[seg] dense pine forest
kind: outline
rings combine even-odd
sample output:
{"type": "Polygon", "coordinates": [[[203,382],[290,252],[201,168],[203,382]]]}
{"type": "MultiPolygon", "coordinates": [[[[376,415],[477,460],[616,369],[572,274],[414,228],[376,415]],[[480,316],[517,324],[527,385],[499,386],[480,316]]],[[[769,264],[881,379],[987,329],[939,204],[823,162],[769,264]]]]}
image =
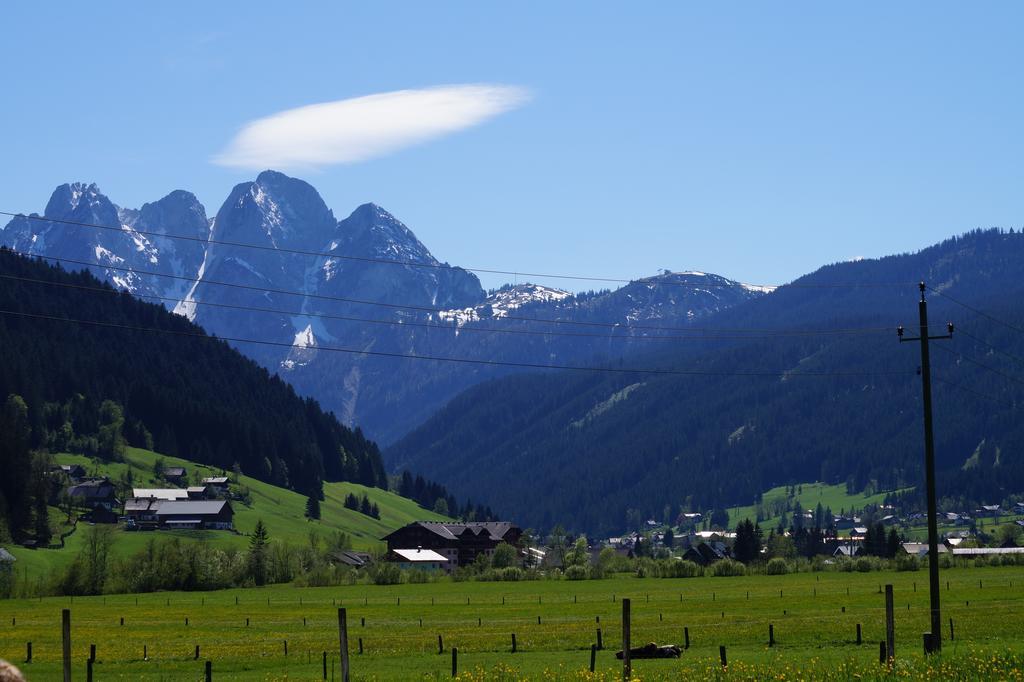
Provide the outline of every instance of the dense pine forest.
{"type": "Polygon", "coordinates": [[[19,533],[30,516],[26,503],[34,498],[29,482],[41,479],[31,471],[47,466],[28,455],[29,451],[71,451],[114,460],[125,443],[231,470],[240,470],[259,479],[317,497],[323,480],[339,480],[386,488],[387,480],[377,446],[355,430],[343,426],[313,400],[303,399],[286,383],[178,315],[114,290],[86,272],[74,273],[0,249],[0,404],[0,471],[5,472],[0,490],[4,516],[12,515],[12,532],[19,533]]]}

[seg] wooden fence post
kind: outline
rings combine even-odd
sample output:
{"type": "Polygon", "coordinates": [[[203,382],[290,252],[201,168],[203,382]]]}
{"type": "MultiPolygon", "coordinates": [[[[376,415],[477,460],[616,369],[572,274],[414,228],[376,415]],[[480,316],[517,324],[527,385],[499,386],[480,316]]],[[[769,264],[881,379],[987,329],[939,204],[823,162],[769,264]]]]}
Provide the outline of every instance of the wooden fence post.
{"type": "Polygon", "coordinates": [[[69,609],[62,609],[62,647],[63,669],[63,678],[64,682],[71,682],[71,613],[69,609]]]}
{"type": "Polygon", "coordinates": [[[596,658],[597,645],[592,643],[590,654],[590,663],[589,670],[592,674],[595,670],[596,658]]]}
{"type": "Polygon", "coordinates": [[[774,633],[774,628],[773,624],[769,623],[768,634],[769,632],[769,641],[768,646],[773,648],[775,644],[774,633]]]}
{"type": "Polygon", "coordinates": [[[628,682],[631,678],[631,663],[630,648],[631,644],[630,619],[630,612],[631,600],[625,597],[622,601],[622,635],[623,657],[623,679],[628,682]]]}
{"type": "Polygon", "coordinates": [[[684,627],[684,649],[689,649],[690,645],[690,638],[689,634],[688,627],[684,627]]]}
{"type": "Polygon", "coordinates": [[[338,608],[339,637],[339,644],[341,664],[341,672],[342,682],[349,682],[349,658],[347,628],[347,613],[345,608],[338,608]]]}
{"type": "Polygon", "coordinates": [[[32,641],[28,641],[26,647],[26,663],[32,663],[32,641]]]}
{"type": "Polygon", "coordinates": [[[885,589],[886,627],[886,657],[890,662],[894,660],[895,656],[894,616],[894,607],[893,588],[892,584],[886,584],[885,589]]]}
{"type": "Polygon", "coordinates": [[[726,648],[724,645],[720,645],[719,649],[720,657],[721,664],[723,668],[727,668],[727,663],[726,648]]]}
{"type": "Polygon", "coordinates": [[[94,661],[91,659],[87,659],[86,664],[86,678],[87,682],[93,682],[93,669],[94,661]]]}
{"type": "Polygon", "coordinates": [[[327,681],[327,652],[323,651],[322,661],[323,673],[323,680],[327,681]]]}
{"type": "Polygon", "coordinates": [[[453,647],[451,651],[452,653],[452,676],[453,678],[457,676],[458,664],[458,647],[453,647]]]}
{"type": "Polygon", "coordinates": [[[599,650],[603,650],[602,628],[601,630],[600,626],[597,630],[597,647],[599,650]]]}
{"type": "Polygon", "coordinates": [[[517,645],[516,634],[512,632],[511,637],[512,651],[511,651],[513,654],[517,652],[517,645]]]}
{"type": "Polygon", "coordinates": [[[443,638],[441,634],[438,634],[438,653],[439,655],[443,654],[443,638]]]}
{"type": "Polygon", "coordinates": [[[954,623],[952,618],[950,616],[949,620],[950,640],[950,641],[954,641],[954,623]]]}
{"type": "Polygon", "coordinates": [[[207,660],[205,663],[205,682],[212,682],[212,661],[207,660]]]}
{"type": "Polygon", "coordinates": [[[856,623],[856,644],[861,646],[862,642],[862,627],[860,623],[856,623]]]}

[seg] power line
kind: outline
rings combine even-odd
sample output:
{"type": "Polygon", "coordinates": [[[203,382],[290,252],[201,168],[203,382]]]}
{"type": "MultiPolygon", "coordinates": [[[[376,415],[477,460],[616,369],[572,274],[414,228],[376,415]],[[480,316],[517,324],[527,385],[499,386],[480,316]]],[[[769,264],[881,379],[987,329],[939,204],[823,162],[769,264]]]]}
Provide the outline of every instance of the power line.
{"type": "Polygon", "coordinates": [[[325,346],[303,346],[293,343],[222,336],[211,336],[201,331],[196,332],[155,328],[92,320],[87,320],[18,311],[0,310],[0,314],[130,331],[158,333],[187,337],[305,350],[311,350],[403,359],[448,362],[493,366],[508,366],[532,369],[588,371],[625,374],[732,377],[854,377],[912,375],[907,371],[854,371],[850,372],[808,371],[799,372],[772,370],[729,371],[687,370],[560,365],[421,355],[415,355],[325,346]]]}
{"type": "Polygon", "coordinates": [[[926,287],[934,293],[983,317],[997,323],[1005,326],[1017,332],[1024,333],[1024,329],[981,310],[951,296],[930,286],[926,287]]]}
{"type": "Polygon", "coordinates": [[[1005,373],[998,369],[994,368],[971,357],[957,351],[947,349],[940,346],[935,346],[942,351],[960,358],[969,362],[979,367],[994,373],[1009,380],[1019,384],[1024,385],[1024,380],[1005,373]]]}
{"type": "MultiPolygon", "coordinates": [[[[11,253],[30,258],[37,258],[58,263],[71,263],[84,266],[132,273],[138,275],[161,277],[193,283],[208,284],[233,288],[338,302],[431,313],[435,314],[457,312],[466,309],[449,309],[408,304],[400,304],[332,296],[213,280],[196,278],[87,261],[39,255],[10,249],[11,253]]],[[[803,330],[795,329],[778,330],[746,328],[711,328],[675,327],[566,320],[560,320],[509,315],[491,318],[491,321],[505,320],[541,323],[545,324],[608,328],[613,329],[637,329],[655,331],[671,331],[688,332],[695,335],[709,332],[720,333],[745,333],[775,336],[789,336],[875,333],[890,330],[886,327],[818,329],[803,330]]]]}
{"type": "Polygon", "coordinates": [[[984,340],[972,335],[964,330],[960,327],[957,327],[956,332],[961,335],[966,336],[976,342],[986,346],[992,350],[1005,356],[1021,364],[1024,364],[1024,358],[1005,351],[984,340]]]}
{"type": "Polygon", "coordinates": [[[933,379],[938,382],[962,391],[990,401],[998,403],[1013,410],[1017,409],[1016,405],[1012,403],[1008,403],[1001,399],[991,395],[967,387],[961,384],[933,375],[933,379]]]}
{"type": "MultiPolygon", "coordinates": [[[[197,305],[253,312],[272,313],[300,317],[307,317],[402,327],[417,327],[450,332],[461,332],[504,333],[508,334],[577,337],[617,340],[649,341],[756,340],[770,338],[781,338],[780,334],[771,334],[764,336],[745,334],[731,336],[723,335],[694,335],[678,336],[674,335],[636,336],[552,331],[544,330],[498,329],[488,327],[454,326],[401,320],[382,320],[309,312],[247,306],[201,301],[193,301],[197,305]]],[[[108,287],[98,287],[30,278],[12,275],[0,274],[1,279],[116,295],[129,295],[136,298],[160,300],[170,302],[177,302],[181,299],[153,294],[130,293],[108,287]]]]}
{"type": "MultiPolygon", "coordinates": [[[[735,282],[727,283],[697,283],[659,280],[654,277],[636,279],[526,272],[454,266],[440,263],[422,263],[414,261],[389,259],[337,254],[229,241],[170,234],[128,228],[134,233],[158,238],[175,239],[205,244],[211,244],[308,256],[381,264],[438,269],[460,270],[477,273],[516,276],[625,284],[634,283],[680,286],[695,288],[733,288],[737,285],[748,288],[773,289],[782,286],[794,288],[823,288],[900,287],[912,284],[908,282],[882,283],[878,282],[817,284],[801,283],[790,283],[783,285],[770,285],[735,282]]],[[[121,233],[127,231],[121,226],[112,226],[4,211],[0,211],[0,215],[58,224],[114,231],[121,233]]]]}

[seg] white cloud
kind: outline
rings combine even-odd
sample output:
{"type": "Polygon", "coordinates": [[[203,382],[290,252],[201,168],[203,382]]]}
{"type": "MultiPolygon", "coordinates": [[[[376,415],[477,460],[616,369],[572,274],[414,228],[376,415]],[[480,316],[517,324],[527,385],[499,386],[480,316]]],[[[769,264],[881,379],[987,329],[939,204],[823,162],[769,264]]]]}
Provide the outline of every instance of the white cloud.
{"type": "Polygon", "coordinates": [[[389,92],[302,107],[281,112],[246,124],[224,150],[212,159],[215,164],[255,170],[269,168],[313,168],[336,164],[350,164],[382,156],[409,146],[471,127],[526,103],[530,97],[530,92],[521,87],[489,84],[468,84],[389,92]]]}

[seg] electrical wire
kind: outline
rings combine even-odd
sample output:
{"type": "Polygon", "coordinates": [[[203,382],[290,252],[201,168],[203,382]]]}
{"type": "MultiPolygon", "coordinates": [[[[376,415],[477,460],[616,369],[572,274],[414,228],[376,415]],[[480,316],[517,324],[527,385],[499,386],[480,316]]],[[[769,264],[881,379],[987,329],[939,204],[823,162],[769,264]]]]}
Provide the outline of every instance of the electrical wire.
{"type": "MultiPolygon", "coordinates": [[[[716,340],[754,340],[779,337],[778,333],[764,336],[745,334],[731,336],[723,335],[672,335],[638,336],[540,330],[508,329],[497,329],[488,327],[456,326],[400,320],[384,320],[290,310],[285,310],[201,301],[193,301],[197,305],[252,312],[271,313],[299,317],[306,317],[401,327],[417,327],[449,332],[460,332],[495,333],[563,337],[579,337],[614,340],[637,341],[693,341],[716,340]]],[[[1,274],[1,279],[101,293],[117,295],[129,295],[136,298],[178,302],[178,298],[149,294],[130,293],[109,287],[98,287],[1,274]]]]}
{"type": "Polygon", "coordinates": [[[967,337],[987,347],[996,352],[1001,354],[1014,361],[1024,365],[1024,358],[1000,349],[992,344],[969,333],[962,329],[959,325],[956,329],[956,333],[967,337]]]}
{"type": "Polygon", "coordinates": [[[998,403],[1012,410],[1017,410],[1017,405],[1003,400],[994,396],[972,389],[963,385],[943,378],[933,374],[932,379],[937,382],[990,401],[998,403]]]}
{"type": "MultiPolygon", "coordinates": [[[[189,277],[80,260],[32,254],[15,250],[8,250],[12,253],[29,258],[37,258],[58,263],[71,263],[84,266],[131,273],[138,275],[161,277],[193,283],[208,284],[238,289],[305,297],[313,299],[431,313],[435,314],[458,312],[466,309],[452,309],[406,304],[400,304],[307,293],[303,292],[189,277]]],[[[567,320],[560,320],[509,315],[503,315],[490,321],[508,320],[560,325],[609,328],[617,330],[626,329],[635,329],[655,331],[676,331],[694,334],[718,333],[759,334],[774,336],[794,336],[840,334],[865,334],[889,331],[888,327],[818,329],[788,329],[782,330],[743,328],[712,328],[676,327],[567,320]]]]}
{"type": "Polygon", "coordinates": [[[992,367],[958,351],[948,349],[940,345],[934,346],[941,351],[953,355],[984,369],[1016,383],[1024,385],[1024,381],[1014,376],[1005,373],[998,369],[992,367]]]}
{"type": "Polygon", "coordinates": [[[490,366],[508,366],[532,369],[589,371],[622,374],[733,377],[855,377],[882,376],[905,376],[915,374],[908,371],[853,371],[847,372],[825,371],[796,371],[762,370],[738,371],[689,370],[560,365],[423,355],[417,355],[325,346],[304,346],[292,343],[223,336],[211,336],[201,331],[196,332],[155,328],[92,320],[86,320],[12,310],[0,310],[0,315],[4,315],[46,320],[123,330],[167,334],[182,337],[188,337],[295,349],[334,352],[379,357],[461,363],[490,366]]]}
{"type": "MultiPolygon", "coordinates": [[[[696,283],[660,280],[654,277],[635,279],[530,272],[453,266],[436,262],[429,263],[338,254],[228,241],[162,233],[129,228],[131,233],[166,239],[176,239],[205,244],[211,244],[333,259],[412,267],[455,270],[486,274],[494,274],[541,278],[626,284],[635,282],[696,288],[732,288],[738,285],[749,288],[774,289],[783,286],[794,288],[826,288],[895,287],[911,286],[918,283],[902,282],[882,283],[878,282],[818,284],[800,283],[790,283],[783,285],[769,285],[734,282],[722,283],[696,283]]],[[[121,233],[128,231],[122,226],[112,226],[4,211],[0,211],[0,215],[58,224],[114,231],[121,233]]]]}
{"type": "Polygon", "coordinates": [[[928,290],[942,297],[975,313],[980,316],[1004,326],[1017,332],[1024,333],[1024,328],[1015,325],[992,315],[953,297],[946,293],[932,287],[925,285],[928,290]]]}

